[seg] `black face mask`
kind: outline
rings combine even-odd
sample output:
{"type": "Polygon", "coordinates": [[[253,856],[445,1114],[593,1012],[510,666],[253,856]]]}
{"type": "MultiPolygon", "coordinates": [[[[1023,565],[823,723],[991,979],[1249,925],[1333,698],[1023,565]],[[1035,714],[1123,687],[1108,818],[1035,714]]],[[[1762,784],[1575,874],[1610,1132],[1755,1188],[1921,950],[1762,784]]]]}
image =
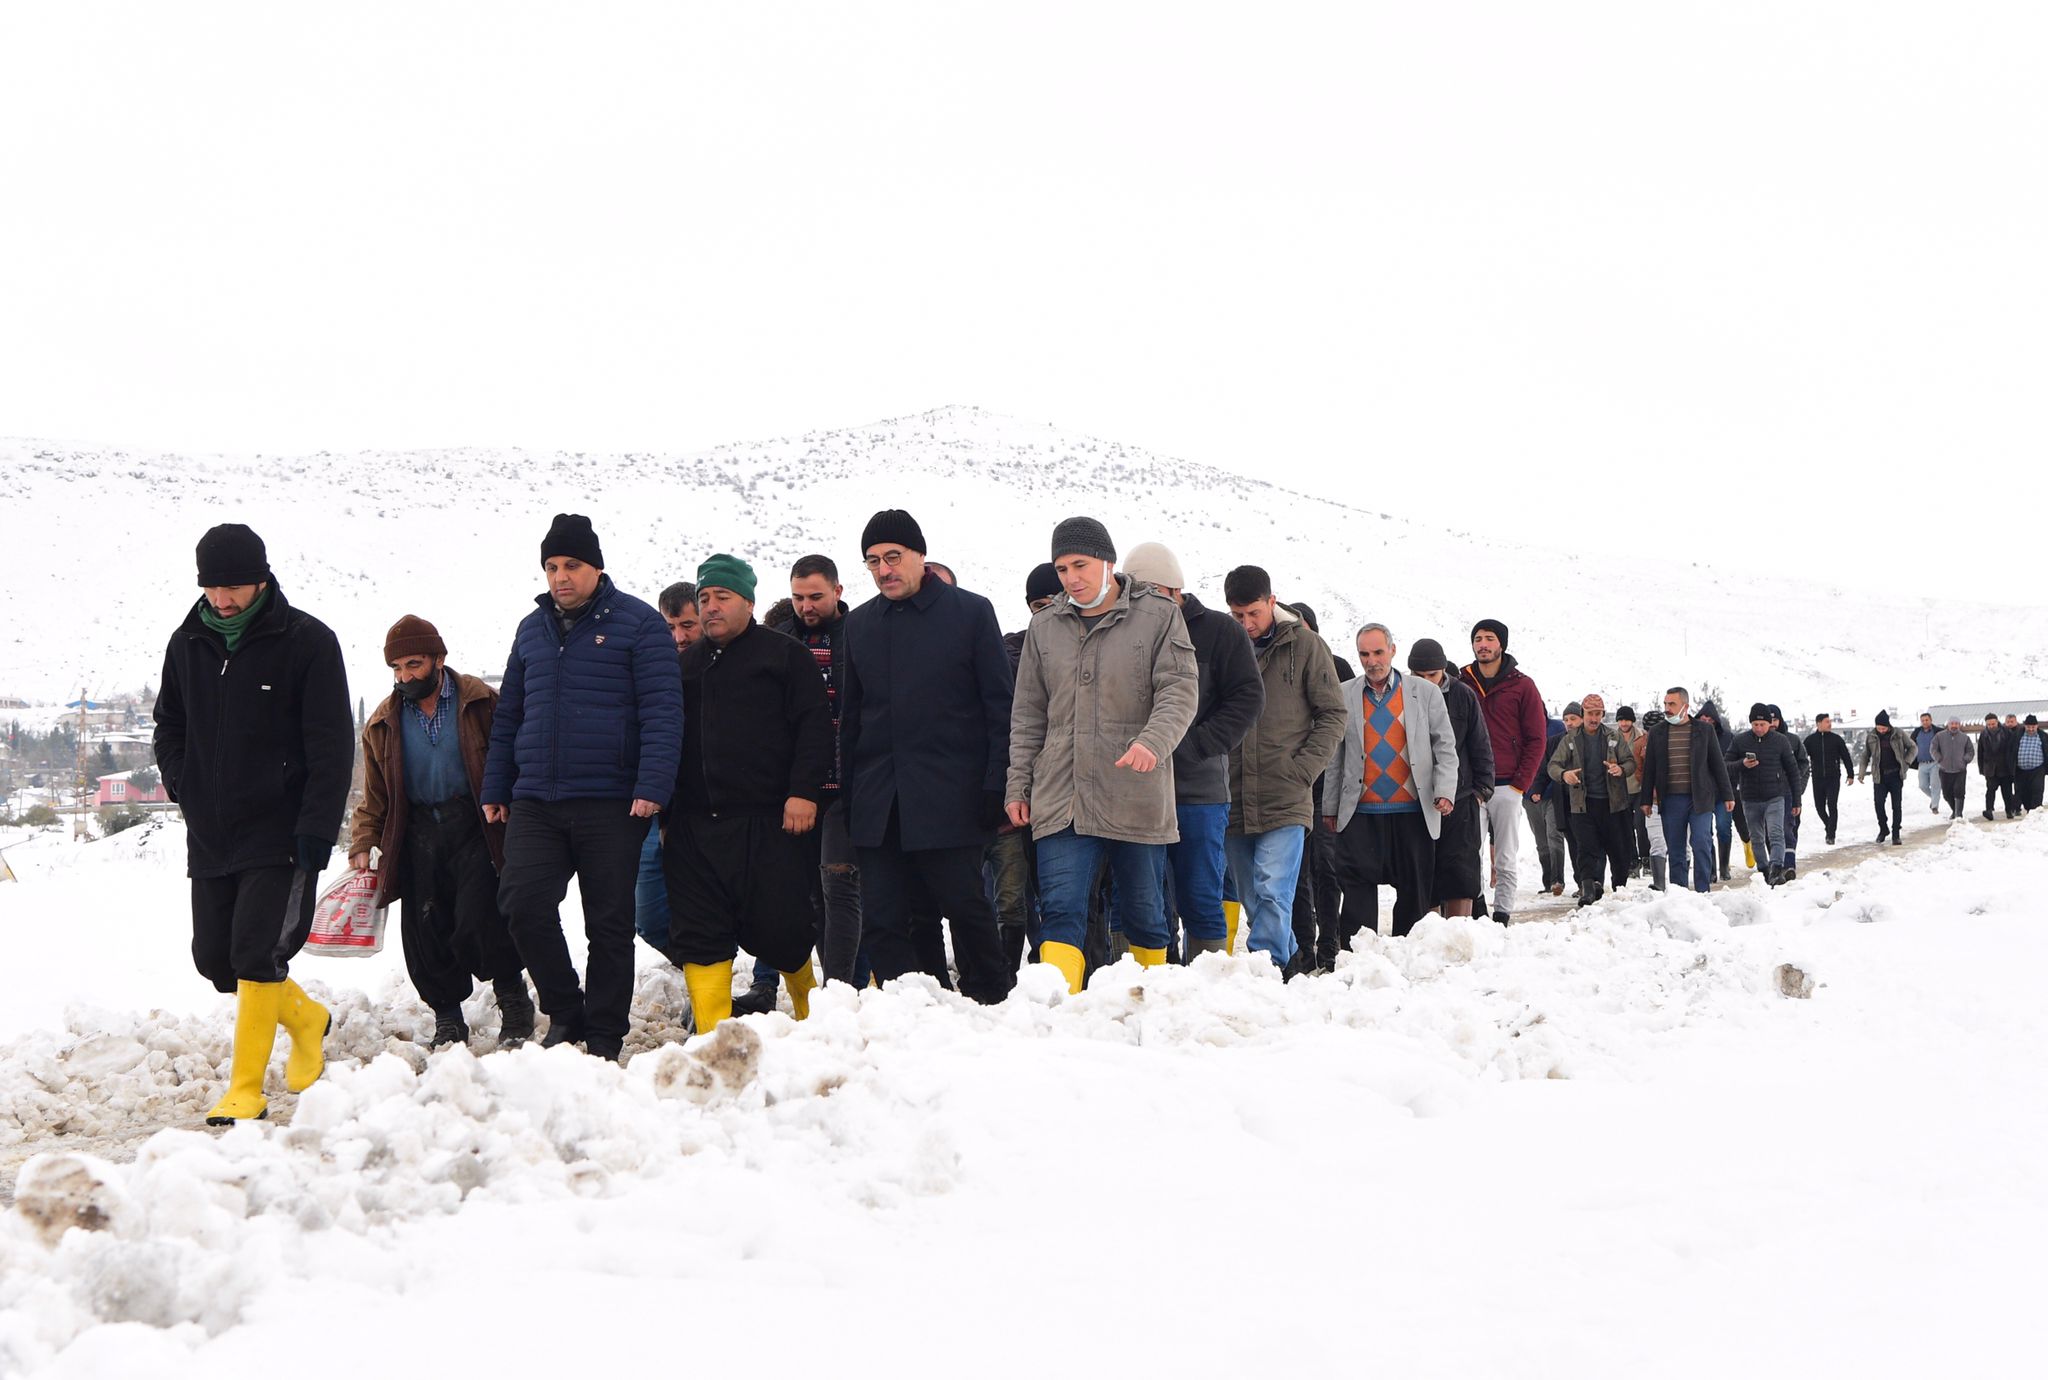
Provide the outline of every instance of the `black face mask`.
{"type": "Polygon", "coordinates": [[[411,703],[418,704],[437,695],[440,688],[441,675],[437,673],[416,680],[396,682],[396,687],[401,696],[411,703]]]}

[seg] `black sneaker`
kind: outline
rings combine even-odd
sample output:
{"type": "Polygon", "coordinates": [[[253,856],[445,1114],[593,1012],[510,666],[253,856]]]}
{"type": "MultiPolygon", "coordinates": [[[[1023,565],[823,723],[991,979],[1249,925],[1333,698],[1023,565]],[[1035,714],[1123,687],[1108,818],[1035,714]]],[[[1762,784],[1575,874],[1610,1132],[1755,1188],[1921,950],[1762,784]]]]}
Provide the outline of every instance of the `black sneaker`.
{"type": "Polygon", "coordinates": [[[1795,880],[1797,875],[1796,866],[1790,865],[1781,870],[1780,877],[1780,883],[1788,882],[1795,880]]]}
{"type": "Polygon", "coordinates": [[[1894,831],[1891,837],[1891,842],[1895,845],[1902,845],[1902,837],[1899,832],[1894,831]]]}
{"type": "Polygon", "coordinates": [[[429,1045],[430,1050],[454,1044],[467,1044],[470,1032],[459,1006],[445,1011],[437,1011],[435,1029],[429,1045]]]}
{"type": "Polygon", "coordinates": [[[581,1043],[585,1036],[585,1024],[583,1010],[579,1007],[575,1011],[550,1016],[550,1027],[542,1042],[542,1048],[552,1048],[565,1043],[581,1043]]]}
{"type": "Polygon", "coordinates": [[[1880,827],[1875,841],[1881,844],[1885,842],[1889,836],[1888,832],[1884,827],[1880,827]]]}
{"type": "Polygon", "coordinates": [[[1511,913],[1506,911],[1496,911],[1492,913],[1491,918],[1503,927],[1510,925],[1512,921],[1511,913]]]}
{"type": "Polygon", "coordinates": [[[587,1055],[614,1063],[619,1062],[622,1054],[622,1040],[592,1037],[585,1040],[583,1047],[587,1055]]]}

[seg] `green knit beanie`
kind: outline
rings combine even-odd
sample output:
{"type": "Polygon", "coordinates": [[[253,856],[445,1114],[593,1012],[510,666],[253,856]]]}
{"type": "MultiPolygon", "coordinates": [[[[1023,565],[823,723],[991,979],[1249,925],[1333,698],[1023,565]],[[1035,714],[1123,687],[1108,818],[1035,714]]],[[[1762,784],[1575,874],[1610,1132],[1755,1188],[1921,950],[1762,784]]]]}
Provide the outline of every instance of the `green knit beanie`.
{"type": "Polygon", "coordinates": [[[726,553],[716,553],[700,564],[697,573],[697,584],[700,590],[707,587],[723,588],[736,593],[749,602],[754,602],[757,582],[753,568],[745,561],[726,553]]]}

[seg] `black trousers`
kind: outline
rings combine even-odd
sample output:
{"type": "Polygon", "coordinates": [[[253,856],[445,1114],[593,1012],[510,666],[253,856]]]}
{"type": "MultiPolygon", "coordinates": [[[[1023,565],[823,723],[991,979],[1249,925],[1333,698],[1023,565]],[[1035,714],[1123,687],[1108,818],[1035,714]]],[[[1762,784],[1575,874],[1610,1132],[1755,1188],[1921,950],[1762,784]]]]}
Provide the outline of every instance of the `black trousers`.
{"type": "Polygon", "coordinates": [[[2017,795],[2021,808],[2028,811],[2041,808],[2043,801],[2044,776],[2048,776],[2048,766],[2021,769],[2017,779],[2017,795]]]}
{"type": "Polygon", "coordinates": [[[1815,775],[1812,786],[1816,811],[1824,828],[1826,838],[1832,841],[1837,831],[1841,782],[1840,776],[1815,775]]]}
{"type": "Polygon", "coordinates": [[[1953,814],[1959,816],[1965,810],[1966,792],[1966,771],[1939,771],[1943,797],[1953,814]]]}
{"type": "Polygon", "coordinates": [[[224,876],[191,879],[193,934],[191,950],[196,968],[222,993],[235,993],[238,981],[281,982],[288,976],[288,963],[307,940],[318,895],[316,875],[289,866],[251,868],[224,876]]]}
{"type": "Polygon", "coordinates": [[[900,845],[900,821],[892,809],[881,847],[857,849],[866,946],[872,973],[882,983],[925,968],[912,934],[911,911],[921,898],[929,901],[932,913],[950,919],[962,994],[985,1005],[1001,1001],[1014,984],[1015,970],[1004,962],[995,914],[984,887],[981,865],[985,844],[954,848],[909,850],[900,845]]]}
{"type": "Polygon", "coordinates": [[[1903,821],[1902,797],[1904,784],[1903,776],[1879,776],[1873,780],[1873,796],[1877,820],[1881,833],[1889,827],[1890,832],[1896,833],[1902,829],[1903,821]],[[1887,826],[1887,801],[1889,801],[1891,824],[1887,826]]]}
{"type": "Polygon", "coordinates": [[[586,1037],[602,1046],[622,1042],[627,1033],[634,978],[635,884],[649,820],[632,816],[626,799],[581,799],[551,802],[518,799],[511,804],[498,902],[517,950],[534,982],[540,1008],[552,1018],[583,1015],[586,1037]],[[573,875],[578,884],[588,949],[584,984],[580,986],[562,929],[559,909],[573,875]]]}
{"type": "Polygon", "coordinates": [[[1582,895],[1591,887],[1603,886],[1603,866],[1611,875],[1613,888],[1625,885],[1633,866],[1633,840],[1627,810],[1617,811],[1605,808],[1605,803],[1596,799],[1589,802],[1594,808],[1571,815],[1571,826],[1578,843],[1577,855],[1582,867],[1577,873],[1582,895]]]}
{"type": "Polygon", "coordinates": [[[1347,939],[1341,923],[1342,890],[1338,875],[1336,858],[1339,836],[1321,826],[1320,820],[1316,820],[1309,829],[1306,844],[1306,872],[1311,876],[1317,929],[1314,953],[1317,968],[1327,970],[1334,968],[1338,950],[1347,939]]]}
{"type": "Polygon", "coordinates": [[[1342,920],[1347,948],[1352,936],[1365,927],[1377,928],[1379,885],[1393,885],[1396,895],[1392,934],[1405,936],[1428,909],[1434,865],[1434,843],[1419,810],[1393,814],[1355,813],[1337,838],[1336,867],[1344,897],[1342,920]]]}
{"type": "Polygon", "coordinates": [[[2005,778],[1984,776],[1985,800],[1984,809],[1988,814],[1995,809],[1995,799],[2003,787],[2009,796],[2012,791],[2005,778]]]}
{"type": "Polygon", "coordinates": [[[497,906],[497,879],[474,803],[466,795],[441,807],[410,806],[400,865],[406,868],[400,935],[407,972],[421,998],[437,1012],[460,1006],[473,992],[473,978],[491,981],[517,977],[523,967],[504,918],[497,906]]]}
{"type": "Polygon", "coordinates": [[[704,965],[730,962],[741,948],[777,972],[793,972],[809,961],[817,935],[818,913],[813,904],[811,879],[817,867],[815,841],[810,835],[792,835],[783,830],[780,814],[674,812],[668,820],[662,853],[671,913],[670,934],[664,953],[678,964],[704,965]]]}

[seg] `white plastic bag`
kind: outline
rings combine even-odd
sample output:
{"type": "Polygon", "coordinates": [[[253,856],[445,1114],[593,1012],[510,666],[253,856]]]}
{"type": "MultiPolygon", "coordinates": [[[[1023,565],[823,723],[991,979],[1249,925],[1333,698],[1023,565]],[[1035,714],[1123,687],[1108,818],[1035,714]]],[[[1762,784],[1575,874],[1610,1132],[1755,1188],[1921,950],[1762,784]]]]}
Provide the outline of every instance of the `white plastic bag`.
{"type": "Polygon", "coordinates": [[[354,869],[320,896],[316,903],[312,927],[303,951],[312,955],[335,957],[359,957],[377,954],[383,946],[387,909],[376,905],[378,874],[366,869],[354,869]]]}

